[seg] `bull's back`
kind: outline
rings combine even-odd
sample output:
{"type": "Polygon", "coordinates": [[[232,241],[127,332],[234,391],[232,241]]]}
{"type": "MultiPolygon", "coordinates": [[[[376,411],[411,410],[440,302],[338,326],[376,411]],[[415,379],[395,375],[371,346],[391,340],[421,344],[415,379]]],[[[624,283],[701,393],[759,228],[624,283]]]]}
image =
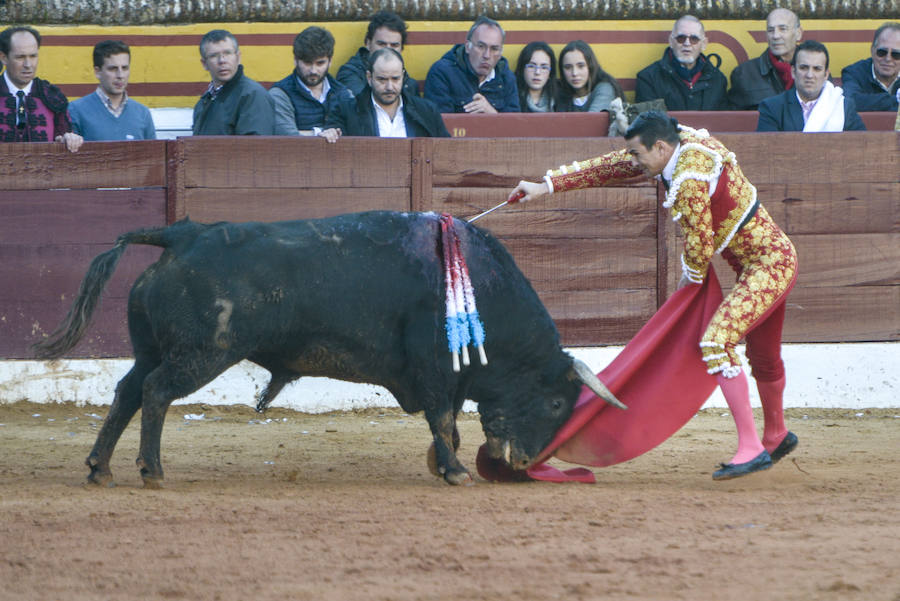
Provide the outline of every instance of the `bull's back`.
{"type": "Polygon", "coordinates": [[[220,223],[207,226],[190,241],[178,241],[177,251],[147,270],[132,292],[132,305],[151,314],[157,328],[201,330],[220,327],[225,312],[234,329],[246,328],[246,333],[236,332],[236,337],[271,336],[276,332],[342,327],[378,330],[391,327],[415,306],[437,311],[443,297],[437,218],[433,215],[416,213],[367,212],[323,219],[262,223],[220,223]]]}

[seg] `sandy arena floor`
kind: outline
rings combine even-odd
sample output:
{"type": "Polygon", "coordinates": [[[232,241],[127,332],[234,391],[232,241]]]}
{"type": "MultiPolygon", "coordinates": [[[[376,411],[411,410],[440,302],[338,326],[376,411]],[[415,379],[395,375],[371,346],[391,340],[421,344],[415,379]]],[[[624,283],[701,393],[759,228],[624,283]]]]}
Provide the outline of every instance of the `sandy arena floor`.
{"type": "MultiPolygon", "coordinates": [[[[712,482],[711,470],[732,454],[735,440],[731,418],[722,410],[705,410],[660,448],[626,464],[597,470],[598,484],[489,484],[476,476],[477,485],[455,489],[432,477],[424,460],[430,437],[424,418],[390,410],[312,416],[275,408],[261,419],[248,407],[177,406],[170,409],[162,441],[165,490],[143,490],[135,464],[139,420],[134,420],[119,443],[112,467],[119,486],[107,489],[85,485],[85,460],[107,407],[18,403],[0,407],[0,600],[131,600],[170,599],[238,601],[333,600],[693,600],[900,601],[900,411],[789,410],[788,426],[801,437],[799,450],[767,472],[729,482],[712,482]],[[202,414],[203,420],[184,420],[186,414],[202,414]]],[[[474,471],[476,450],[484,439],[475,415],[462,419],[460,457],[474,471]]]]}

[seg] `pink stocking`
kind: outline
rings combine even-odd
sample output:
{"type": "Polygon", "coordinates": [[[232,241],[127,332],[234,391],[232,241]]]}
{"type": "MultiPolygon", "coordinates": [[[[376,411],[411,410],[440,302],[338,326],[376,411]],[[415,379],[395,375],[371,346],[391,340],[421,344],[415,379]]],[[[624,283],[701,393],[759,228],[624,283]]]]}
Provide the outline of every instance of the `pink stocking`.
{"type": "Polygon", "coordinates": [[[764,434],[762,442],[765,448],[771,453],[783,440],[787,433],[783,413],[783,392],[785,388],[785,378],[783,375],[780,379],[768,382],[757,381],[757,387],[760,395],[764,416],[764,434]]]}
{"type": "Polygon", "coordinates": [[[749,399],[749,389],[746,376],[742,369],[739,374],[732,378],[726,378],[720,373],[716,377],[734,419],[738,435],[738,448],[736,453],[729,463],[738,464],[745,463],[753,459],[765,450],[757,434],[752,410],[749,399]]]}

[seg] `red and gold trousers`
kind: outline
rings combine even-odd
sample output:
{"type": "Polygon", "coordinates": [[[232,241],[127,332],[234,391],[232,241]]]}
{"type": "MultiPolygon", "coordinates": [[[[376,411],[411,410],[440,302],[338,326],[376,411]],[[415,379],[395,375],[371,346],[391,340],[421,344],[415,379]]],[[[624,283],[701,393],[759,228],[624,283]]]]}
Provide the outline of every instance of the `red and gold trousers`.
{"type": "Polygon", "coordinates": [[[748,359],[754,376],[758,381],[771,382],[779,379],[785,374],[781,355],[781,337],[784,319],[786,298],[794,284],[797,274],[797,257],[795,248],[789,238],[775,223],[761,205],[755,216],[736,233],[722,254],[737,275],[737,281],[733,288],[725,297],[712,317],[700,342],[701,352],[710,374],[721,373],[727,377],[734,377],[740,372],[741,362],[734,348],[740,340],[746,338],[748,359]]]}

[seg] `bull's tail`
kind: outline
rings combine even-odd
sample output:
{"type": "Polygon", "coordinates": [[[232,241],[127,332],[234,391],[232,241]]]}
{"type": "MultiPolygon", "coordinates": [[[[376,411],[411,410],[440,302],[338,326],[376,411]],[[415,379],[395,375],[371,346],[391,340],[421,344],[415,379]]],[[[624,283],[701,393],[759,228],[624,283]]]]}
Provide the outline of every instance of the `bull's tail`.
{"type": "Polygon", "coordinates": [[[92,261],[82,281],[76,298],[63,322],[45,339],[33,345],[36,357],[47,359],[58,358],[70,350],[78,343],[88,326],[104,289],[115,270],[120,259],[128,245],[133,243],[167,247],[169,243],[162,234],[168,229],[164,227],[138,230],[124,234],[118,237],[113,248],[95,257],[92,261]]]}

